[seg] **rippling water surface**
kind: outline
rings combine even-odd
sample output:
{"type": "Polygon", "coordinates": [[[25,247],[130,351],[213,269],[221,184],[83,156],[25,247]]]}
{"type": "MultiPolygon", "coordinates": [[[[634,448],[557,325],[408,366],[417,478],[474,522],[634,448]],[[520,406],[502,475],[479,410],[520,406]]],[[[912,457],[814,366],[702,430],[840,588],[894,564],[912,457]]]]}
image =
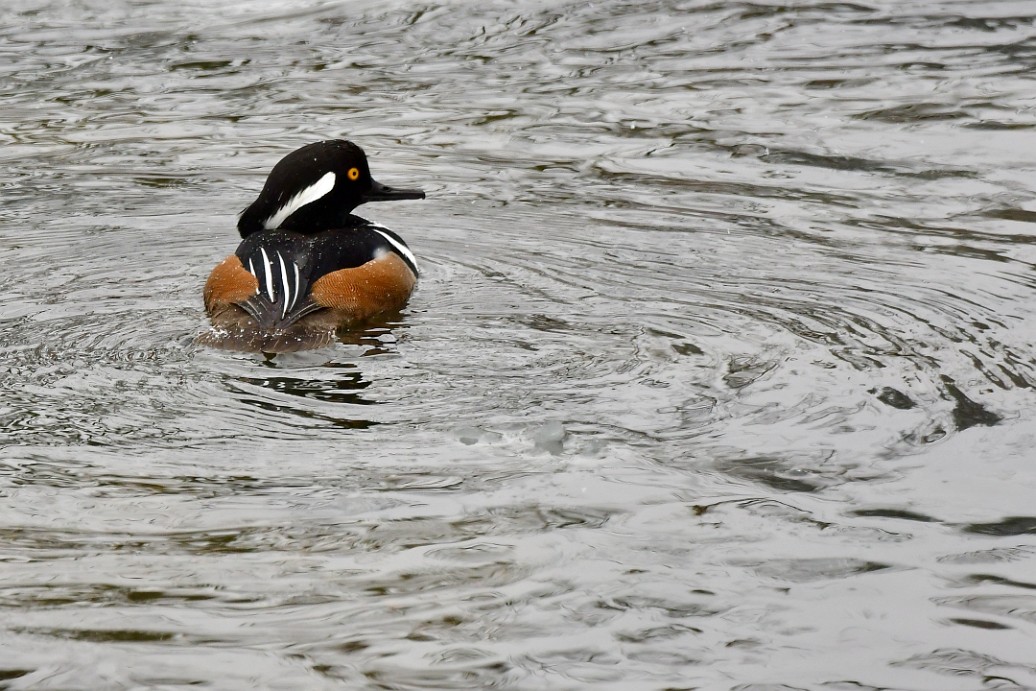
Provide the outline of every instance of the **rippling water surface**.
{"type": "Polygon", "coordinates": [[[0,687],[14,689],[122,688],[923,689],[1036,688],[1036,200],[1036,9],[1031,2],[705,2],[701,1],[169,2],[8,0],[0,11],[0,624],[0,687]],[[203,350],[192,339],[206,326],[199,292],[209,269],[236,247],[235,214],[253,198],[274,161],[305,142],[344,135],[365,147],[382,182],[425,187],[428,200],[365,209],[408,239],[424,270],[419,289],[400,321],[368,329],[327,350],[274,358],[203,350]]]}

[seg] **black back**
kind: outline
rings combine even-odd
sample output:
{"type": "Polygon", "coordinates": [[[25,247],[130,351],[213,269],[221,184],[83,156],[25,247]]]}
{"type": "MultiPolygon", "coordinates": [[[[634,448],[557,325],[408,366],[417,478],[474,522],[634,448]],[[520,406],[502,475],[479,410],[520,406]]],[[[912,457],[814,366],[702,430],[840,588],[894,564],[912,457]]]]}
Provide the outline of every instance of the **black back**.
{"type": "Polygon", "coordinates": [[[418,272],[413,257],[404,241],[392,231],[355,216],[350,216],[348,227],[333,229],[313,234],[304,234],[288,230],[267,230],[250,234],[240,244],[235,253],[246,269],[259,280],[259,293],[240,305],[267,330],[284,329],[305,315],[321,308],[308,297],[312,286],[322,276],[341,269],[356,268],[391,251],[400,256],[417,277],[418,272]]]}

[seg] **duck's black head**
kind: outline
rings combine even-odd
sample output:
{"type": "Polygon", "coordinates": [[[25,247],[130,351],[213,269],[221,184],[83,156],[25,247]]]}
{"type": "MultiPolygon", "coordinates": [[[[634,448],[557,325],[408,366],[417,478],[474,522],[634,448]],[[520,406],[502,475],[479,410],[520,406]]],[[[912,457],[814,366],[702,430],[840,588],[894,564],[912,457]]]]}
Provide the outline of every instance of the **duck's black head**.
{"type": "Polygon", "coordinates": [[[274,166],[259,197],[241,213],[238,228],[242,238],[260,230],[277,228],[304,233],[313,233],[346,225],[351,211],[364,202],[425,198],[424,192],[418,189],[397,189],[381,185],[371,177],[366,157],[362,149],[351,142],[339,139],[323,141],[307,145],[287,155],[274,166]]]}

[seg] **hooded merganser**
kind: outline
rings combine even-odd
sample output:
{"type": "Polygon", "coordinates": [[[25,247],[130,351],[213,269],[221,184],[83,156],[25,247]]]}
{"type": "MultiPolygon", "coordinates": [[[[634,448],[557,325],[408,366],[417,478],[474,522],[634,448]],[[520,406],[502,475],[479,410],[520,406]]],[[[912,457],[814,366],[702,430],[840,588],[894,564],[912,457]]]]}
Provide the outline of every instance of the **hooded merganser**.
{"type": "Polygon", "coordinates": [[[328,345],[339,328],[357,324],[380,314],[401,309],[406,303],[419,277],[415,257],[397,233],[352,214],[356,206],[368,202],[425,198],[422,190],[389,188],[372,179],[363,149],[351,142],[339,139],[312,143],[289,154],[274,166],[259,197],[239,215],[238,230],[243,239],[237,250],[213,270],[204,287],[204,304],[214,329],[200,337],[203,343],[221,348],[269,352],[288,352],[328,345]]]}

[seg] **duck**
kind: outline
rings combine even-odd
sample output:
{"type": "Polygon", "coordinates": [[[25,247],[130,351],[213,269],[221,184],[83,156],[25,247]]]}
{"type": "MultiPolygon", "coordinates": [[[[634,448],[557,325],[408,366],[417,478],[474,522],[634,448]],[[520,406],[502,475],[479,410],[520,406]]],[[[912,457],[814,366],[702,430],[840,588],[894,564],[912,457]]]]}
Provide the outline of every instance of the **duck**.
{"type": "Polygon", "coordinates": [[[236,250],[211,271],[203,290],[203,302],[212,327],[198,339],[202,344],[222,349],[271,353],[293,352],[327,346],[341,332],[364,324],[377,317],[396,313],[407,304],[419,277],[416,258],[404,240],[391,229],[352,214],[358,205],[373,202],[425,199],[422,189],[389,187],[373,180],[365,152],[356,144],[343,138],[309,143],[283,157],[272,169],[258,197],[238,217],[237,229],[242,239],[236,250]]]}

